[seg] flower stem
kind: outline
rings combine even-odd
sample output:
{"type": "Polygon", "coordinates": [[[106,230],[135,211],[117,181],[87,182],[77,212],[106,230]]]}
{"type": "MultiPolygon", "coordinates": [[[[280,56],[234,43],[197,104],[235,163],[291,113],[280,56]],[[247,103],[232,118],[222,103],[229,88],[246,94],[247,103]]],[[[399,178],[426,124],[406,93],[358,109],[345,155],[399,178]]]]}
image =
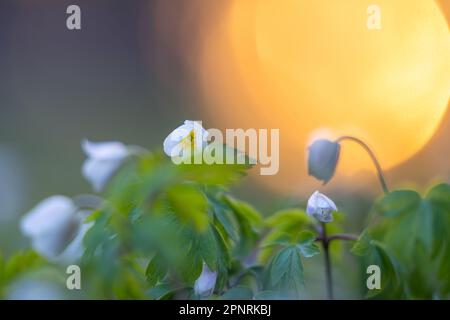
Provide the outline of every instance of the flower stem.
{"type": "Polygon", "coordinates": [[[326,228],[326,224],[325,223],[321,223],[322,228],[321,229],[321,236],[322,240],[321,241],[324,249],[325,259],[325,272],[326,280],[327,296],[328,300],[333,300],[333,294],[332,275],[331,264],[329,248],[329,239],[327,236],[326,228]]]}
{"type": "Polygon", "coordinates": [[[381,185],[383,190],[385,194],[388,194],[389,192],[386,181],[384,175],[384,173],[379,162],[374,153],[366,143],[359,139],[355,137],[351,136],[342,136],[335,141],[339,143],[344,140],[349,140],[357,143],[364,148],[371,158],[376,168],[381,185]]]}
{"type": "MultiPolygon", "coordinates": [[[[358,240],[358,236],[357,235],[349,234],[335,234],[327,237],[327,241],[330,242],[333,240],[343,240],[352,241],[356,241],[358,240]]],[[[324,239],[320,236],[316,238],[316,241],[321,241],[324,239]]]]}
{"type": "Polygon", "coordinates": [[[326,230],[326,224],[322,222],[319,229],[318,227],[319,235],[315,240],[321,242],[324,249],[325,259],[325,265],[327,293],[327,298],[332,301],[333,295],[332,276],[330,255],[329,248],[330,243],[332,240],[336,240],[357,241],[359,236],[351,234],[335,234],[328,237],[326,230]]]}

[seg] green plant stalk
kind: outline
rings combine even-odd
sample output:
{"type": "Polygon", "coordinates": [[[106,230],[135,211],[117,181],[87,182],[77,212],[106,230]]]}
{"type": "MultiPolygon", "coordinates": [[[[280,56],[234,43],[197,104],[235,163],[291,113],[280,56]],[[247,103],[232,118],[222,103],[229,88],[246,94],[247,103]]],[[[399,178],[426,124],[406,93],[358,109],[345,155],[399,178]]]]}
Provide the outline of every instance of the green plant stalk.
{"type": "Polygon", "coordinates": [[[368,145],[360,139],[352,136],[343,136],[339,138],[335,141],[338,143],[342,141],[347,140],[355,142],[364,148],[365,150],[369,155],[376,168],[378,175],[379,180],[383,190],[385,194],[389,194],[389,189],[387,185],[383,170],[379,162],[374,153],[368,145]]]}
{"type": "Polygon", "coordinates": [[[329,248],[329,240],[327,236],[326,228],[326,224],[322,222],[321,225],[321,236],[322,240],[321,240],[324,251],[325,261],[325,271],[326,281],[327,299],[329,300],[333,300],[333,294],[332,275],[331,264],[329,248]]]}
{"type": "Polygon", "coordinates": [[[320,230],[320,235],[315,240],[321,242],[324,250],[325,262],[325,273],[326,281],[327,299],[332,301],[334,297],[333,292],[332,274],[330,254],[329,247],[331,241],[336,240],[341,240],[354,241],[358,240],[358,236],[351,234],[335,234],[328,237],[326,230],[326,224],[322,222],[320,230]]]}

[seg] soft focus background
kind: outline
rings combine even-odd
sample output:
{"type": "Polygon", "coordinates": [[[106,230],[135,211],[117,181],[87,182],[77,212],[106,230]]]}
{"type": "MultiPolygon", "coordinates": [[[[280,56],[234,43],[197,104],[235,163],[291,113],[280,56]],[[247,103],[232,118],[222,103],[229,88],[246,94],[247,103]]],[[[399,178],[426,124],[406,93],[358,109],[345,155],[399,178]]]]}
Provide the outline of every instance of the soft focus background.
{"type": "Polygon", "coordinates": [[[201,120],[206,128],[281,128],[281,164],[279,176],[271,177],[250,176],[238,190],[240,196],[253,202],[266,214],[296,197],[303,199],[318,188],[325,189],[350,216],[349,230],[360,230],[372,200],[381,191],[364,153],[351,146],[345,147],[337,178],[325,187],[306,175],[305,157],[308,140],[317,128],[339,133],[360,133],[380,156],[380,162],[386,164],[388,182],[394,186],[414,185],[422,190],[430,183],[439,180],[450,181],[449,146],[450,110],[447,106],[450,93],[450,43],[447,23],[450,19],[450,1],[396,1],[395,5],[381,0],[383,30],[373,40],[365,26],[365,8],[374,1],[347,1],[341,6],[324,1],[304,2],[280,1],[279,9],[271,0],[258,7],[259,1],[155,0],[77,0],[1,0],[0,5],[0,250],[6,253],[28,244],[17,228],[18,218],[45,197],[55,194],[74,195],[90,192],[90,187],[79,174],[83,158],[80,141],[86,138],[96,141],[117,140],[150,148],[160,147],[168,133],[186,119],[201,120]],[[66,30],[66,7],[71,4],[80,5],[82,12],[82,31],[66,30]],[[286,18],[286,25],[273,29],[296,4],[301,11],[286,18]],[[315,67],[299,77],[297,71],[310,64],[315,67]],[[353,33],[346,30],[358,23],[362,27],[353,33]],[[297,53],[307,52],[296,65],[297,53]],[[380,89],[394,88],[380,97],[380,89]],[[392,36],[390,26],[401,33],[392,36]],[[319,42],[331,35],[329,44],[319,42]],[[253,47],[258,47],[258,56],[253,56],[253,47]],[[375,91],[365,94],[365,90],[372,87],[375,91]],[[375,48],[367,44],[376,40],[375,48]],[[372,103],[374,94],[380,99],[372,103]]]}

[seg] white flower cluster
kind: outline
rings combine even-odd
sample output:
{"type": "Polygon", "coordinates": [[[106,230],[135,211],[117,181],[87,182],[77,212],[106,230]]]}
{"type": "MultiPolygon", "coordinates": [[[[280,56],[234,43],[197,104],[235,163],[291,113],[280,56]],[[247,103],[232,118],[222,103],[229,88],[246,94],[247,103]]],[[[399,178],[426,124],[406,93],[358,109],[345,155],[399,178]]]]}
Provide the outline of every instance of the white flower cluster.
{"type": "MultiPolygon", "coordinates": [[[[92,211],[80,208],[73,199],[60,195],[55,195],[44,200],[22,217],[20,224],[21,232],[31,240],[31,244],[34,250],[50,261],[62,263],[72,263],[80,259],[84,251],[83,244],[83,238],[93,223],[85,223],[85,219],[92,211]]],[[[87,157],[82,167],[82,174],[91,184],[95,192],[101,192],[120,167],[135,153],[137,148],[129,146],[117,141],[101,142],[92,142],[85,139],[82,143],[82,148],[87,157]]],[[[205,146],[208,133],[198,122],[186,120],[183,124],[174,130],[165,140],[163,145],[165,153],[169,156],[183,156],[187,151],[192,149],[196,150],[201,149],[205,146]]],[[[202,296],[211,292],[215,285],[217,273],[210,270],[205,265],[201,275],[195,284],[195,291],[202,296]]]]}
{"type": "MultiPolygon", "coordinates": [[[[85,223],[85,219],[91,211],[80,209],[73,200],[64,196],[52,196],[39,204],[22,218],[20,225],[22,233],[31,239],[32,247],[43,256],[52,261],[68,263],[78,260],[83,253],[82,239],[92,224],[85,223]]],[[[82,174],[89,181],[96,192],[101,192],[119,168],[134,154],[135,148],[116,141],[96,143],[86,140],[82,142],[82,148],[87,156],[87,158],[82,167],[82,174]]],[[[163,143],[164,152],[171,157],[182,157],[193,150],[202,150],[205,146],[207,141],[208,133],[198,122],[186,120],[183,124],[170,133],[163,143]]],[[[317,191],[308,199],[307,214],[323,222],[331,222],[333,218],[331,213],[338,210],[333,201],[317,191]]],[[[194,290],[201,298],[211,295],[214,289],[218,275],[216,271],[211,271],[204,262],[201,274],[195,283],[194,290]]]]}

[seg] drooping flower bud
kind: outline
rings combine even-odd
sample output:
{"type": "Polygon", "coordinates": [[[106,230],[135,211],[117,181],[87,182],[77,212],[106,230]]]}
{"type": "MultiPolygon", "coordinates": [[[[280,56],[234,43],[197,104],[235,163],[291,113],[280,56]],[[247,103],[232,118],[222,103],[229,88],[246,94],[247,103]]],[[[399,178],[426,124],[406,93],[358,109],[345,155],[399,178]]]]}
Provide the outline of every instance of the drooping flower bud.
{"type": "Polygon", "coordinates": [[[323,139],[320,139],[315,141],[311,144],[309,148],[308,165],[308,174],[326,183],[331,179],[334,174],[336,168],[340,153],[340,145],[339,143],[323,139]]]}

